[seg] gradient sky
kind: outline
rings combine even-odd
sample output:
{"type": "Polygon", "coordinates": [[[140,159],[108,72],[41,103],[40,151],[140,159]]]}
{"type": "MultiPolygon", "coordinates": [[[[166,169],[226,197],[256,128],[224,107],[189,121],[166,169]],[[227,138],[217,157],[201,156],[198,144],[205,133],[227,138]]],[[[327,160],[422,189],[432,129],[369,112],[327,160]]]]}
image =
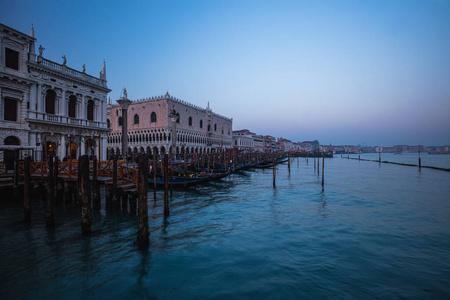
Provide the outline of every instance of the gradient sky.
{"type": "Polygon", "coordinates": [[[123,87],[127,88],[129,98],[135,99],[161,95],[168,91],[171,95],[202,107],[209,102],[213,111],[233,118],[233,130],[246,128],[258,134],[266,134],[298,141],[318,139],[321,144],[359,144],[389,146],[399,144],[450,145],[450,0],[296,1],[197,0],[183,1],[48,1],[0,0],[0,22],[28,34],[33,23],[38,45],[45,46],[44,57],[62,63],[62,54],[66,54],[68,66],[79,70],[86,63],[86,72],[97,77],[106,59],[108,87],[113,90],[109,95],[113,101],[119,98],[123,87]]]}

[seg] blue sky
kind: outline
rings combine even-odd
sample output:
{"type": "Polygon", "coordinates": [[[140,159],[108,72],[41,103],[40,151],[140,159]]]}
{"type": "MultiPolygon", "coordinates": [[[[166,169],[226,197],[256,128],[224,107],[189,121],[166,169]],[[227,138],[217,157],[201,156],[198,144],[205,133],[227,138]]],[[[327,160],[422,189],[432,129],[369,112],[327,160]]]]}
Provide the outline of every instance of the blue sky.
{"type": "Polygon", "coordinates": [[[129,98],[135,99],[161,95],[167,91],[176,97],[203,107],[209,102],[214,112],[233,118],[233,129],[247,128],[259,134],[266,134],[298,141],[318,139],[322,144],[360,144],[388,146],[399,144],[450,145],[450,0],[356,1],[232,1],[199,1],[44,1],[0,0],[0,22],[26,33],[30,33],[30,27],[33,23],[38,45],[45,46],[44,57],[62,63],[62,54],[66,54],[68,66],[80,70],[85,63],[87,73],[98,76],[105,58],[107,66],[107,77],[111,100],[119,99],[123,86],[127,88],[129,98]]]}

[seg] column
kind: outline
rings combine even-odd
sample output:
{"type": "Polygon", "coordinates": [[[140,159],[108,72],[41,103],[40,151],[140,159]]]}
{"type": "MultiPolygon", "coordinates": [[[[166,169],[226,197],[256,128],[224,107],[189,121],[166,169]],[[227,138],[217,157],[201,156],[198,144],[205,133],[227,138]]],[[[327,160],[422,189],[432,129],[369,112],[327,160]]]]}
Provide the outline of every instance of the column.
{"type": "Polygon", "coordinates": [[[84,119],[82,120],[86,119],[86,108],[87,110],[85,103],[85,95],[82,95],[81,98],[81,104],[79,108],[79,119],[84,119]]]}
{"type": "Polygon", "coordinates": [[[132,101],[127,99],[126,96],[126,91],[124,94],[124,98],[117,100],[118,104],[121,106],[122,110],[122,153],[125,159],[127,157],[128,143],[127,127],[128,125],[127,114],[127,110],[132,101]]]}
{"type": "Polygon", "coordinates": [[[101,158],[102,160],[106,160],[107,158],[107,139],[104,137],[102,137],[101,140],[101,158]]]}
{"type": "Polygon", "coordinates": [[[35,112],[36,110],[36,100],[37,88],[36,84],[32,84],[30,87],[30,98],[29,96],[30,106],[28,116],[30,118],[36,118],[36,114],[30,112],[35,112]]]}
{"type": "Polygon", "coordinates": [[[62,116],[67,116],[66,109],[66,91],[62,89],[60,102],[59,109],[59,115],[62,116]]]}
{"type": "Polygon", "coordinates": [[[37,84],[36,102],[36,104],[35,108],[37,112],[43,112],[43,101],[42,86],[41,84],[37,84]]]}
{"type": "Polygon", "coordinates": [[[58,155],[61,161],[66,155],[66,148],[65,135],[62,135],[61,137],[61,141],[58,151],[58,155]]]}

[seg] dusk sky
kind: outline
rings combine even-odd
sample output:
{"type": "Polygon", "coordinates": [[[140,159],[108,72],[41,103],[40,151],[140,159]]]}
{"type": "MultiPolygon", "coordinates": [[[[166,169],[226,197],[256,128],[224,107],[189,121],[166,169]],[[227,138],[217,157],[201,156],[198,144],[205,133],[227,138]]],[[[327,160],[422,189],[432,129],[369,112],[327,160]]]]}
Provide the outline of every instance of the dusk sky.
{"type": "Polygon", "coordinates": [[[359,144],[389,146],[401,144],[418,145],[450,145],[450,0],[356,1],[216,1],[212,0],[170,1],[44,1],[0,0],[0,22],[28,34],[33,23],[38,46],[43,45],[45,58],[61,63],[63,53],[67,58],[67,65],[80,71],[85,63],[87,73],[98,77],[105,59],[108,85],[112,91],[109,95],[113,102],[120,97],[122,88],[126,87],[130,99],[146,98],[167,93],[201,107],[206,107],[208,102],[213,112],[233,118],[233,130],[248,128],[255,133],[287,138],[294,141],[317,140],[322,144],[359,144]]]}

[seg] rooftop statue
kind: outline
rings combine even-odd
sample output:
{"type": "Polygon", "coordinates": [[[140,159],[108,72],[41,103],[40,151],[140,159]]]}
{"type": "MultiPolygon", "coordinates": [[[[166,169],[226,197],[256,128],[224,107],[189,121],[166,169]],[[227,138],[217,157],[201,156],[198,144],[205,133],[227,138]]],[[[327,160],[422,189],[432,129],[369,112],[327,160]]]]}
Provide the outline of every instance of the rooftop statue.
{"type": "Polygon", "coordinates": [[[44,50],[45,50],[44,46],[43,48],[41,44],[39,47],[39,56],[42,56],[44,50]]]}

